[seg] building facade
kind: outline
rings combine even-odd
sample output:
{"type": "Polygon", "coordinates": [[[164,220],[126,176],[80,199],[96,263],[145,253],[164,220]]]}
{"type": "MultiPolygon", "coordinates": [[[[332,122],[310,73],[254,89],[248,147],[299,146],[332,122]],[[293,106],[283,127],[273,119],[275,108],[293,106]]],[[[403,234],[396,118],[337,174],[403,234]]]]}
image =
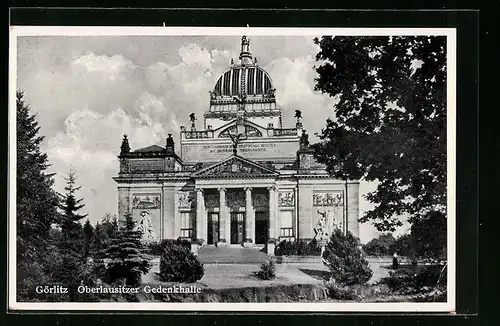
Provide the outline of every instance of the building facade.
{"type": "Polygon", "coordinates": [[[341,180],[330,177],[323,166],[315,161],[309,145],[307,133],[302,129],[301,111],[296,111],[296,119],[291,127],[283,127],[282,111],[277,105],[272,80],[268,73],[260,67],[250,53],[250,43],[247,37],[242,37],[240,56],[218,79],[210,95],[210,109],[204,113],[202,130],[197,130],[195,114],[190,115],[191,126],[180,129],[180,150],[176,152],[174,139],[169,133],[165,146],[154,145],[132,151],[128,139],[124,136],[119,157],[120,165],[118,176],[114,178],[118,186],[118,217],[122,220],[128,212],[132,214],[146,242],[181,238],[200,241],[205,244],[253,246],[286,239],[309,239],[327,236],[335,227],[359,237],[359,182],[341,180]]]}

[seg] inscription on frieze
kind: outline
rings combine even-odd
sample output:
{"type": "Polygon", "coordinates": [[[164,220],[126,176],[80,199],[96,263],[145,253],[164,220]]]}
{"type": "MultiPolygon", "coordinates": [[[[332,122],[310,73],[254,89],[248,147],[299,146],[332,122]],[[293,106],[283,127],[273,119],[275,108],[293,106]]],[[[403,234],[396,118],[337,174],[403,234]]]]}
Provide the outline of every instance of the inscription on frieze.
{"type": "MultiPolygon", "coordinates": [[[[247,144],[243,143],[238,145],[238,152],[262,152],[276,147],[276,144],[272,143],[251,143],[247,144]]],[[[208,144],[206,145],[201,145],[201,149],[210,153],[232,153],[233,149],[233,144],[208,144]]]]}
{"type": "MultiPolygon", "coordinates": [[[[238,144],[237,153],[245,158],[254,159],[274,159],[278,158],[287,159],[295,159],[299,145],[298,141],[276,142],[255,142],[243,141],[238,144]]],[[[224,159],[233,154],[233,146],[232,142],[229,141],[225,142],[219,142],[217,143],[211,142],[191,144],[182,144],[182,159],[186,162],[199,162],[216,161],[224,159]]]]}

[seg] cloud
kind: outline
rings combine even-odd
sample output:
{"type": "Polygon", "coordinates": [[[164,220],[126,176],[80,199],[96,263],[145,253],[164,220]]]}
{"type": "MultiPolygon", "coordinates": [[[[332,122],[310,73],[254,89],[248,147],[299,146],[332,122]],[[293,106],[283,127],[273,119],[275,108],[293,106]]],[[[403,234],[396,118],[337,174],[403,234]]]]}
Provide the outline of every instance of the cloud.
{"type": "Polygon", "coordinates": [[[118,77],[123,77],[123,73],[127,71],[135,68],[133,64],[128,60],[126,60],[123,56],[119,55],[108,56],[104,55],[96,55],[93,53],[88,53],[90,54],[83,55],[74,59],[72,64],[83,67],[87,71],[91,73],[95,72],[99,72],[109,74],[109,79],[114,80],[118,77]]]}
{"type": "Polygon", "coordinates": [[[56,189],[62,193],[65,183],[64,179],[71,166],[75,169],[78,179],[78,183],[83,186],[78,196],[84,197],[86,206],[83,211],[88,213],[93,222],[98,221],[106,212],[115,213],[115,205],[109,205],[116,200],[116,185],[111,178],[117,174],[119,163],[117,158],[121,142],[121,135],[128,134],[133,140],[132,144],[135,148],[164,143],[164,131],[162,125],[154,122],[145,112],[140,118],[133,118],[121,109],[117,109],[105,115],[88,109],[83,109],[71,113],[65,121],[65,129],[59,132],[47,142],[47,153],[52,165],[50,170],[58,173],[55,180],[56,189]]]}
{"type": "Polygon", "coordinates": [[[282,107],[284,114],[284,120],[292,122],[295,110],[298,109],[303,112],[303,120],[304,128],[309,131],[309,134],[314,137],[314,133],[320,131],[326,124],[326,119],[333,115],[333,101],[328,96],[314,90],[316,72],[312,68],[315,62],[312,55],[308,55],[303,57],[291,58],[279,58],[273,61],[266,67],[272,78],[276,92],[278,104],[282,107]]]}
{"type": "MultiPolygon", "coordinates": [[[[99,56],[93,54],[77,55],[70,61],[63,61],[60,65],[52,66],[41,65],[32,67],[29,73],[21,72],[18,87],[26,90],[25,99],[37,111],[43,135],[51,137],[64,127],[65,120],[72,112],[87,108],[95,112],[107,113],[121,107],[126,112],[133,112],[132,105],[142,91],[142,80],[138,78],[135,66],[129,61],[118,55],[108,56],[99,56]]],[[[19,69],[23,71],[21,65],[19,69]]]]}

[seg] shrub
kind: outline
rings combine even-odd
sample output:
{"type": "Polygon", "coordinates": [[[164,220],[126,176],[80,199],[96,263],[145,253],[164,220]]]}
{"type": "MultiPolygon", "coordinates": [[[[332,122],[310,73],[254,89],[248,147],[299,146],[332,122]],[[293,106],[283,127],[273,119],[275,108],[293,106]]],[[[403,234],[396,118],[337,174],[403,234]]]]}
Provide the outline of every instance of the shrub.
{"type": "Polygon", "coordinates": [[[165,245],[160,261],[160,278],[162,281],[177,282],[184,282],[191,283],[201,279],[204,274],[204,269],[203,265],[199,260],[186,246],[170,243],[165,245]]]}
{"type": "Polygon", "coordinates": [[[417,273],[415,277],[415,286],[418,290],[424,287],[433,287],[437,286],[439,279],[440,284],[447,284],[447,275],[446,271],[443,271],[443,265],[432,265],[430,266],[426,266],[417,273]],[[440,278],[441,275],[441,280],[440,278]]]}
{"type": "Polygon", "coordinates": [[[275,255],[280,256],[298,255],[301,256],[319,256],[321,253],[321,248],[315,239],[310,241],[302,240],[293,241],[285,240],[281,241],[275,248],[275,255]]]}
{"type": "Polygon", "coordinates": [[[326,286],[328,294],[329,297],[333,299],[340,300],[358,300],[360,299],[358,295],[356,294],[355,290],[346,286],[340,286],[333,279],[327,282],[326,281],[326,286]]]}
{"type": "Polygon", "coordinates": [[[383,283],[387,284],[387,285],[391,291],[406,291],[415,287],[415,273],[407,269],[402,269],[395,271],[389,271],[389,277],[383,279],[383,283]]]}
{"type": "Polygon", "coordinates": [[[421,293],[417,295],[412,299],[417,302],[446,302],[447,300],[447,291],[444,289],[439,288],[435,288],[428,292],[422,293],[421,293]]]}
{"type": "Polygon", "coordinates": [[[443,266],[439,265],[433,265],[431,266],[426,266],[416,272],[408,269],[402,269],[393,272],[389,272],[389,277],[383,279],[383,282],[387,284],[391,291],[398,291],[404,293],[426,292],[430,289],[438,287],[438,279],[441,284],[446,284],[446,272],[441,273],[443,270],[443,266]]]}
{"type": "Polygon", "coordinates": [[[371,278],[373,273],[368,264],[368,261],[364,258],[357,240],[349,231],[345,236],[341,230],[335,229],[325,247],[325,250],[323,254],[323,263],[330,269],[333,280],[340,285],[364,284],[371,278]]]}
{"type": "Polygon", "coordinates": [[[187,240],[179,238],[175,240],[169,239],[162,240],[159,242],[152,242],[148,244],[149,254],[157,256],[161,256],[163,252],[165,247],[168,245],[173,245],[171,244],[179,245],[183,246],[189,249],[191,248],[191,242],[187,240]]]}
{"type": "Polygon", "coordinates": [[[262,263],[260,267],[261,268],[259,272],[257,272],[257,276],[263,280],[270,280],[275,278],[276,276],[276,265],[275,260],[272,258],[267,261],[262,263]]]}

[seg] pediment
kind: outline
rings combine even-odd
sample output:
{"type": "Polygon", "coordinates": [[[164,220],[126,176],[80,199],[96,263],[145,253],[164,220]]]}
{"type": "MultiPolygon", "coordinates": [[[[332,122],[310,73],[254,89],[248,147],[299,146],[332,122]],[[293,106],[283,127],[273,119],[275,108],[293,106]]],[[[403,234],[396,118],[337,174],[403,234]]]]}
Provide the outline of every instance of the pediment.
{"type": "Polygon", "coordinates": [[[236,177],[234,178],[242,177],[251,177],[255,178],[262,177],[273,177],[280,174],[276,171],[236,155],[221,162],[215,163],[215,164],[196,172],[191,176],[201,178],[236,177]]]}

